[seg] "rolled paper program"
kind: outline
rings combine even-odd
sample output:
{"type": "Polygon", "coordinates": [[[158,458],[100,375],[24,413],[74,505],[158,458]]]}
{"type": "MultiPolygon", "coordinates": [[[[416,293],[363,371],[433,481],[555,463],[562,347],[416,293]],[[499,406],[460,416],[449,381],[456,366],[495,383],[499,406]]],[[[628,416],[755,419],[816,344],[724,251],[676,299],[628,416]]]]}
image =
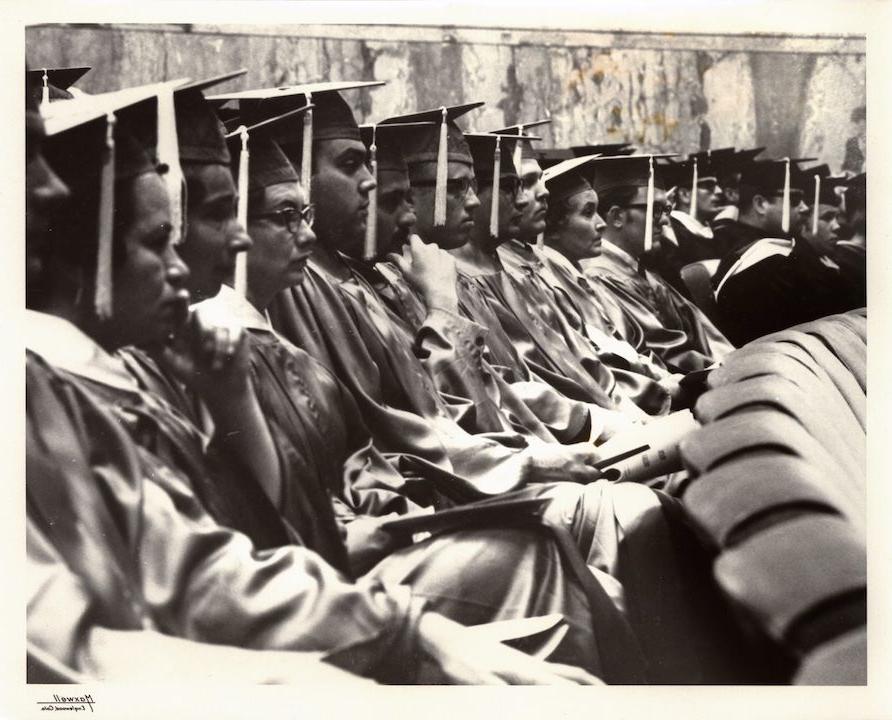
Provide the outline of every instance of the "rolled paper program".
{"type": "Polygon", "coordinates": [[[643,482],[683,469],[679,450],[680,442],[691,432],[700,427],[690,410],[682,410],[663,417],[651,419],[647,424],[615,436],[598,447],[598,451],[608,459],[619,458],[614,463],[602,468],[609,479],[618,482],[643,482]],[[639,448],[641,451],[627,457],[628,452],[639,448]]]}

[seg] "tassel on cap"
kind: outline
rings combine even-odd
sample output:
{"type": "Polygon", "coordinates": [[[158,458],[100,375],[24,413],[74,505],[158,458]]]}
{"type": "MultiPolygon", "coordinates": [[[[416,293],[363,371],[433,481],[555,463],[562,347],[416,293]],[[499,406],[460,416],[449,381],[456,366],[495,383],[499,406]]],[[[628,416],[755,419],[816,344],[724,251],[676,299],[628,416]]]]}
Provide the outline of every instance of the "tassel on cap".
{"type": "Polygon", "coordinates": [[[490,217],[490,233],[493,238],[498,239],[499,221],[499,204],[500,182],[501,155],[500,142],[501,138],[497,136],[495,145],[494,156],[490,217]]]}
{"type": "Polygon", "coordinates": [[[185,183],[179,160],[179,150],[174,103],[174,87],[167,87],[159,91],[157,98],[158,116],[157,137],[157,159],[160,164],[166,165],[167,169],[162,178],[167,188],[170,200],[171,212],[171,244],[178,246],[185,234],[185,219],[183,187],[185,183]]]}
{"type": "Polygon", "coordinates": [[[693,171],[690,204],[690,211],[689,213],[692,218],[696,219],[698,203],[698,185],[699,181],[698,174],[698,165],[697,158],[693,157],[693,171]]]}
{"type": "MultiPolygon", "coordinates": [[[[654,162],[653,157],[649,157],[649,172],[646,199],[646,204],[644,248],[644,252],[650,251],[652,247],[653,229],[653,219],[654,197],[655,191],[654,187],[655,183],[654,174],[654,162]]],[[[694,176],[696,181],[696,159],[695,162],[695,174],[694,176]]]]}
{"type": "Polygon", "coordinates": [[[782,231],[788,234],[790,227],[790,158],[784,158],[785,170],[782,208],[782,231]]]}
{"type": "Polygon", "coordinates": [[[115,171],[115,148],[114,131],[117,118],[111,113],[106,116],[106,136],[101,175],[98,227],[98,242],[96,264],[94,299],[94,308],[97,319],[103,320],[112,317],[112,261],[115,171]]]}
{"type": "Polygon", "coordinates": [[[435,227],[446,226],[446,204],[448,167],[447,126],[447,108],[443,107],[439,134],[437,158],[436,179],[433,223],[435,227]]]}
{"type": "MultiPolygon", "coordinates": [[[[301,168],[300,176],[301,184],[306,192],[308,205],[311,201],[312,154],[313,136],[313,109],[310,108],[304,112],[303,121],[303,130],[302,145],[301,168]]],[[[312,93],[306,93],[306,99],[308,105],[312,103],[312,93]]]]}
{"type": "Polygon", "coordinates": [[[536,242],[536,246],[540,249],[544,247],[544,233],[540,233],[537,235],[536,242]]]}
{"type": "Polygon", "coordinates": [[[821,183],[821,176],[815,173],[814,178],[815,182],[814,201],[812,223],[812,234],[816,235],[818,231],[820,197],[821,183]]]}
{"type": "MultiPolygon", "coordinates": [[[[247,228],[248,220],[249,172],[249,153],[248,146],[249,136],[247,128],[243,125],[238,128],[241,141],[241,149],[239,159],[237,219],[243,228],[247,228]]],[[[247,252],[239,252],[236,257],[235,267],[234,288],[237,293],[243,297],[247,295],[247,252]]]]}
{"type": "Polygon", "coordinates": [[[48,82],[48,73],[46,68],[44,67],[42,77],[42,89],[41,102],[42,104],[51,102],[50,101],[48,82]]]}
{"type": "MultiPolygon", "coordinates": [[[[518,140],[514,148],[513,157],[514,167],[519,177],[521,172],[523,146],[522,148],[521,140],[518,140]]],[[[520,124],[518,131],[518,137],[521,138],[524,136],[524,125],[520,124]]]]}
{"type": "Polygon", "coordinates": [[[369,193],[369,202],[363,256],[365,260],[370,261],[376,257],[377,251],[377,196],[378,168],[376,138],[376,126],[372,124],[372,137],[369,149],[369,161],[370,171],[375,183],[369,193]]]}

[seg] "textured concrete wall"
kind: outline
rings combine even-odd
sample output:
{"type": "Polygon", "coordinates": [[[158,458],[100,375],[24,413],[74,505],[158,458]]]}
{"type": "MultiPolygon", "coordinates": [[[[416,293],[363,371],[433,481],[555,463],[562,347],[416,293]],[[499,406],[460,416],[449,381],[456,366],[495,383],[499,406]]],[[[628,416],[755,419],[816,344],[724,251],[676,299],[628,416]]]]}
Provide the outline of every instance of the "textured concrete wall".
{"type": "Polygon", "coordinates": [[[864,127],[851,121],[851,111],[865,106],[865,62],[863,37],[740,36],[498,30],[464,28],[320,25],[312,26],[56,26],[26,28],[27,57],[31,66],[88,64],[94,67],[80,85],[88,93],[161,79],[208,76],[242,66],[250,71],[226,90],[315,80],[372,79],[389,81],[383,88],[353,93],[350,99],[361,121],[417,109],[474,100],[486,100],[487,106],[469,115],[465,126],[481,130],[549,115],[554,123],[542,132],[547,144],[629,141],[646,150],[687,152],[711,147],[765,145],[774,156],[816,155],[836,169],[842,167],[847,143],[863,141],[864,127]]]}

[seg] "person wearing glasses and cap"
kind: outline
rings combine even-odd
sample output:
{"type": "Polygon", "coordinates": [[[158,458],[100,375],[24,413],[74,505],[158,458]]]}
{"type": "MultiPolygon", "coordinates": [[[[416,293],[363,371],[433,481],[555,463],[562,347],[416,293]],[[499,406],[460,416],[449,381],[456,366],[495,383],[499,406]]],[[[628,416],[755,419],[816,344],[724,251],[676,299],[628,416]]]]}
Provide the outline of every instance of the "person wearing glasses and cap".
{"type": "MultiPolygon", "coordinates": [[[[272,538],[265,552],[243,535],[211,520],[194,490],[200,483],[201,442],[192,455],[184,443],[173,452],[163,445],[187,434],[187,420],[141,391],[118,358],[108,352],[136,334],[162,339],[176,326],[189,295],[180,291],[186,270],[170,244],[172,226],[167,191],[149,157],[126,131],[120,96],[112,96],[93,122],[60,134],[53,156],[74,182],[73,201],[85,218],[80,225],[69,212],[64,218],[72,243],[65,257],[54,257],[55,279],[68,267],[68,281],[82,284],[71,301],[64,299],[68,284],[54,286],[48,302],[54,316],[30,315],[28,345],[42,374],[29,373],[29,521],[33,512],[35,534],[28,536],[43,573],[35,604],[73,578],[56,571],[62,557],[98,599],[87,606],[78,598],[78,623],[49,623],[38,632],[43,648],[69,668],[95,670],[123,647],[105,634],[94,644],[91,623],[118,628],[140,628],[184,639],[264,650],[303,650],[328,653],[326,661],[384,681],[468,682],[594,682],[584,671],[540,662],[475,635],[422,607],[422,601],[394,582],[378,578],[352,584],[310,550],[287,544],[289,537],[272,538]],[[113,161],[92,141],[111,142],[113,137],[113,161]],[[110,202],[116,210],[111,228],[105,224],[110,202]],[[456,660],[470,644],[473,657],[456,660]],[[99,208],[98,229],[89,218],[99,208]],[[97,265],[96,280],[84,274],[97,265]]],[[[191,651],[193,662],[243,661],[247,679],[295,681],[301,657],[282,653],[241,657],[235,648],[196,651],[192,644],[158,641],[160,651],[191,651]],[[261,671],[264,663],[283,662],[283,668],[261,671]]],[[[238,503],[241,487],[222,486],[208,504],[216,516],[225,497],[238,503]]],[[[313,671],[314,656],[305,677],[332,678],[337,674],[313,671]]],[[[225,364],[233,353],[224,351],[219,359],[225,364]]]]}
{"type": "Polygon", "coordinates": [[[604,286],[614,294],[622,309],[622,315],[612,318],[624,337],[641,352],[654,351],[671,371],[686,373],[705,368],[724,357],[733,347],[698,308],[684,298],[667,283],[643,266],[642,257],[658,248],[662,238],[662,230],[668,223],[669,205],[653,155],[633,155],[605,159],[594,166],[592,185],[599,198],[599,208],[605,223],[600,256],[580,262],[585,274],[602,280],[604,286]]]}
{"type": "Polygon", "coordinates": [[[838,271],[823,264],[816,255],[795,239],[801,233],[808,216],[805,194],[810,183],[790,159],[773,161],[754,161],[742,171],[739,221],[731,229],[732,245],[729,253],[721,262],[712,280],[722,329],[733,343],[741,345],[759,337],[797,324],[854,308],[855,304],[838,271]]]}
{"type": "Polygon", "coordinates": [[[689,298],[689,292],[680,274],[681,268],[690,263],[703,260],[721,258],[723,250],[716,244],[711,224],[725,202],[723,190],[717,179],[719,163],[735,154],[732,147],[692,154],[685,162],[665,159],[659,168],[661,184],[667,188],[667,197],[673,205],[668,225],[664,226],[660,243],[643,257],[647,268],[658,274],[684,297],[689,298]]]}
{"type": "MultiPolygon", "coordinates": [[[[416,122],[407,124],[401,116],[390,118],[377,126],[378,179],[381,197],[385,197],[389,188],[412,192],[411,214],[401,213],[399,206],[389,209],[379,201],[377,212],[380,238],[391,233],[394,226],[400,227],[400,217],[412,221],[404,227],[396,249],[406,242],[410,234],[435,239],[446,249],[465,244],[472,225],[471,216],[480,203],[471,186],[473,175],[472,158],[458,126],[449,125],[445,201],[445,222],[443,226],[434,225],[437,167],[438,122],[440,109],[410,115],[416,122]]],[[[466,372],[440,374],[438,384],[452,394],[476,399],[477,412],[495,401],[514,426],[535,433],[548,442],[572,443],[589,438],[598,424],[590,418],[603,412],[601,408],[565,396],[533,373],[517,352],[493,313],[474,292],[474,286],[458,274],[456,287],[459,312],[486,330],[479,347],[480,363],[466,372]]],[[[425,314],[424,300],[405,280],[399,268],[389,263],[378,263],[373,286],[392,311],[417,330],[425,314]]],[[[479,104],[446,108],[447,114],[454,118],[479,104]]],[[[406,258],[394,257],[395,262],[404,262],[406,258]]]]}
{"type": "Polygon", "coordinates": [[[605,224],[599,213],[599,199],[584,176],[586,169],[599,161],[600,156],[584,156],[554,165],[545,172],[544,179],[549,194],[543,247],[540,253],[543,260],[542,276],[557,294],[562,293],[568,301],[561,308],[570,307],[577,312],[586,332],[624,387],[637,391],[636,400],[641,405],[648,387],[639,380],[642,376],[657,380],[665,392],[660,396],[651,395],[652,402],[664,402],[662,410],[667,409],[669,399],[677,410],[682,399],[679,387],[680,375],[670,373],[654,354],[642,355],[622,338],[610,315],[621,314],[621,308],[609,290],[584,275],[580,264],[583,260],[599,256],[601,249],[601,237],[605,224]]]}

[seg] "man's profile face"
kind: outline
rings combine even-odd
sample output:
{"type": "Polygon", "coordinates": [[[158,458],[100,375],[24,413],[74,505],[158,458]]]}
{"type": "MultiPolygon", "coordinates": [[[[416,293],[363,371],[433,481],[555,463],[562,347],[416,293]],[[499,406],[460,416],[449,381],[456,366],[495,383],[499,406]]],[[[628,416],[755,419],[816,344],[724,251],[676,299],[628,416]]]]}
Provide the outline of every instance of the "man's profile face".
{"type": "Polygon", "coordinates": [[[391,252],[399,252],[401,247],[407,242],[409,235],[416,223],[416,216],[412,192],[407,173],[394,170],[379,170],[378,175],[377,204],[377,257],[382,257],[391,252]]]}
{"type": "Polygon", "coordinates": [[[361,258],[368,218],[369,192],[375,186],[375,182],[366,164],[367,152],[364,144],[358,140],[340,138],[317,141],[314,148],[314,166],[311,197],[316,213],[314,229],[321,243],[354,258],[361,258]]]}
{"type": "Polygon", "coordinates": [[[531,158],[524,158],[521,163],[520,178],[523,190],[527,193],[529,202],[523,211],[519,231],[519,239],[525,242],[531,243],[535,241],[538,235],[545,230],[548,205],[549,193],[542,178],[542,168],[536,160],[531,158]]]}
{"type": "Polygon", "coordinates": [[[417,220],[416,229],[421,238],[426,242],[435,244],[444,249],[455,249],[464,245],[469,241],[474,225],[473,215],[480,203],[475,187],[473,167],[463,162],[449,161],[447,171],[446,221],[444,226],[434,227],[436,162],[421,163],[411,168],[412,194],[414,199],[417,220]]]}
{"type": "Polygon", "coordinates": [[[237,254],[246,251],[251,247],[251,240],[237,219],[237,192],[229,167],[217,164],[201,165],[184,165],[184,174],[187,178],[188,204],[184,241],[178,246],[178,252],[190,269],[189,288],[194,302],[213,297],[219,293],[222,283],[233,276],[237,254]]]}

